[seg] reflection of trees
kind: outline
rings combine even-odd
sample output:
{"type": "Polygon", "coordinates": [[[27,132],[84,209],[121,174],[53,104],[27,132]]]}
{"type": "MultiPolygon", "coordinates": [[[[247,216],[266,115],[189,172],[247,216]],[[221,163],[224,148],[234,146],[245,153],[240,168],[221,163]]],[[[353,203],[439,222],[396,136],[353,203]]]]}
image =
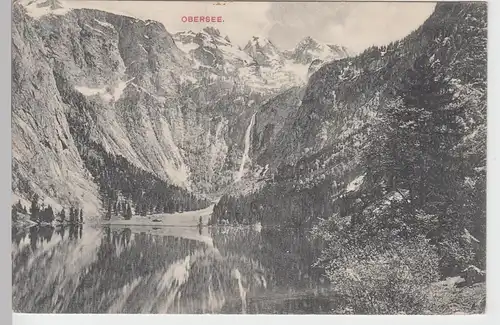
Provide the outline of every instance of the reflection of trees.
{"type": "Polygon", "coordinates": [[[11,237],[12,241],[16,243],[17,247],[20,244],[22,239],[26,236],[26,232],[24,230],[15,228],[16,227],[12,227],[11,230],[11,237]]]}
{"type": "MultiPolygon", "coordinates": [[[[306,239],[296,234],[277,233],[264,230],[260,233],[247,229],[211,229],[215,248],[205,242],[179,237],[154,235],[125,228],[104,227],[100,232],[101,240],[92,255],[92,262],[80,266],[80,256],[64,253],[73,249],[81,237],[82,229],[68,227],[69,236],[63,236],[64,228],[55,230],[62,236],[56,238],[62,241],[49,251],[39,254],[29,269],[15,280],[14,290],[19,293],[13,305],[19,310],[27,312],[101,313],[105,312],[150,313],[205,313],[253,311],[260,310],[259,299],[268,292],[273,292],[308,284],[306,275],[310,273],[310,264],[314,257],[306,239]],[[66,268],[74,264],[77,273],[68,279],[66,268]],[[240,298],[240,284],[246,298],[240,298]],[[49,276],[50,282],[41,279],[49,276]],[[54,261],[52,255],[58,255],[54,261]]],[[[47,233],[43,235],[34,231],[30,236],[30,241],[36,242],[40,236],[46,240],[55,240],[47,233]]],[[[19,256],[14,265],[24,263],[19,256]]]]}
{"type": "Polygon", "coordinates": [[[41,227],[38,229],[40,240],[48,243],[49,242],[51,241],[54,230],[52,227],[41,227]]]}
{"type": "Polygon", "coordinates": [[[70,224],[69,226],[68,224],[69,239],[71,240],[75,240],[79,238],[81,238],[82,232],[81,234],[82,225],[80,224],[70,224]]]}
{"type": "MultiPolygon", "coordinates": [[[[328,313],[332,308],[332,301],[324,295],[328,290],[327,286],[323,286],[322,270],[312,266],[321,250],[321,243],[312,241],[306,232],[288,229],[275,229],[265,228],[259,233],[243,228],[217,228],[212,230],[215,246],[219,248],[223,256],[227,257],[233,255],[253,260],[258,261],[264,273],[262,275],[267,282],[267,288],[263,290],[250,290],[247,299],[247,313],[328,313]]],[[[237,300],[227,302],[221,312],[226,313],[236,313],[240,311],[241,302],[237,300]]],[[[254,271],[254,276],[258,278],[259,273],[254,271]]]]}
{"type": "Polygon", "coordinates": [[[64,312],[82,312],[95,313],[111,311],[115,312],[150,313],[175,312],[185,313],[214,312],[220,311],[225,301],[239,299],[237,281],[234,277],[234,270],[238,269],[241,274],[241,281],[246,289],[263,286],[262,275],[264,271],[259,262],[245,256],[231,253],[226,256],[222,256],[204,243],[183,238],[159,236],[142,233],[134,233],[129,229],[112,229],[108,227],[103,229],[103,239],[96,253],[96,261],[86,269],[85,275],[81,273],[79,283],[73,295],[67,298],[69,302],[64,312]]]}
{"type": "Polygon", "coordinates": [[[126,228],[124,229],[123,229],[121,234],[122,242],[125,244],[129,244],[130,242],[132,232],[130,228],[126,228]]]}
{"type": "MultiPolygon", "coordinates": [[[[31,227],[27,232],[28,245],[22,245],[18,235],[15,240],[18,244],[12,247],[12,254],[13,310],[23,312],[55,312],[63,310],[68,297],[74,294],[75,284],[78,280],[78,269],[84,265],[82,258],[86,258],[85,253],[77,240],[62,239],[63,236],[53,236],[54,229],[50,227],[31,227]]],[[[61,233],[62,229],[56,229],[56,232],[61,233]]]]}
{"type": "Polygon", "coordinates": [[[106,312],[118,300],[124,296],[124,285],[132,283],[138,279],[145,279],[140,282],[138,289],[132,293],[133,300],[123,302],[129,309],[119,310],[129,312],[140,307],[139,301],[145,301],[150,300],[151,290],[142,291],[155,274],[165,272],[168,267],[177,261],[183,259],[193,251],[203,249],[204,244],[179,238],[156,236],[136,232],[132,238],[132,231],[128,228],[116,230],[105,227],[102,233],[103,239],[96,253],[96,261],[87,268],[87,272],[81,275],[80,281],[85,284],[84,294],[70,297],[70,309],[64,312],[87,312],[91,313],[106,312]],[[93,297],[98,297],[102,300],[98,302],[93,297]]]}
{"type": "Polygon", "coordinates": [[[61,240],[64,240],[66,229],[66,228],[64,225],[56,228],[56,232],[61,238],[61,240]]]}
{"type": "Polygon", "coordinates": [[[311,267],[321,250],[319,243],[313,242],[308,238],[307,233],[299,231],[287,229],[280,230],[276,229],[263,228],[261,233],[245,229],[216,228],[212,230],[212,236],[214,239],[214,244],[221,252],[221,254],[225,256],[231,253],[248,256],[259,261],[268,272],[269,280],[271,284],[279,287],[295,286],[299,285],[310,286],[316,285],[321,274],[321,270],[311,267]]]}
{"type": "Polygon", "coordinates": [[[39,234],[38,227],[33,227],[29,228],[29,236],[30,244],[32,252],[35,252],[37,247],[39,236],[39,234]]]}

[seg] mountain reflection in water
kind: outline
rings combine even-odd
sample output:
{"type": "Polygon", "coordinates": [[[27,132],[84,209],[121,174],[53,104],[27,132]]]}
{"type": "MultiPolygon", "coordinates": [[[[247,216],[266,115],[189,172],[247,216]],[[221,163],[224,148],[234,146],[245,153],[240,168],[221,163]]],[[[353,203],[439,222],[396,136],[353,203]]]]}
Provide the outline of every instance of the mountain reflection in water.
{"type": "Polygon", "coordinates": [[[15,312],[42,313],[328,313],[333,308],[326,292],[327,286],[319,270],[312,267],[320,249],[319,243],[312,243],[305,233],[287,230],[263,229],[259,232],[252,229],[230,228],[131,227],[115,226],[104,227],[80,226],[55,229],[34,227],[25,232],[13,230],[12,236],[13,282],[13,307],[15,312]]]}

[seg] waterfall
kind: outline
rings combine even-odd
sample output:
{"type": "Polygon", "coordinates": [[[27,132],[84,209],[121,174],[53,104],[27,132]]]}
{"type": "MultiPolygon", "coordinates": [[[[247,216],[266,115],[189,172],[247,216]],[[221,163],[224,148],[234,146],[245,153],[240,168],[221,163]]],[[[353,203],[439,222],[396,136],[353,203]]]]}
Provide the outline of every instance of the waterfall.
{"type": "Polygon", "coordinates": [[[243,177],[245,172],[244,167],[246,162],[249,158],[248,154],[249,154],[251,135],[251,131],[255,122],[255,112],[252,116],[250,123],[245,133],[245,141],[244,152],[241,161],[240,167],[238,172],[236,176],[235,182],[238,182],[243,177]]]}

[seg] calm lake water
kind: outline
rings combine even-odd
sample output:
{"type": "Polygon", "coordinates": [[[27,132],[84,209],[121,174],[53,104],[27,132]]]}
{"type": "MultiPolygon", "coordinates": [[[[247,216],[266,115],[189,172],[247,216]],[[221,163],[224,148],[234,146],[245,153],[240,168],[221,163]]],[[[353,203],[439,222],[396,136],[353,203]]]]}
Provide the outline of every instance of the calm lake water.
{"type": "Polygon", "coordinates": [[[15,312],[36,313],[285,313],[329,313],[333,309],[332,302],[326,293],[328,285],[322,276],[321,270],[311,267],[319,254],[320,246],[309,239],[307,234],[290,230],[219,228],[141,227],[110,226],[106,227],[85,225],[63,229],[33,228],[23,231],[13,229],[12,238],[13,280],[13,308],[15,312]]]}

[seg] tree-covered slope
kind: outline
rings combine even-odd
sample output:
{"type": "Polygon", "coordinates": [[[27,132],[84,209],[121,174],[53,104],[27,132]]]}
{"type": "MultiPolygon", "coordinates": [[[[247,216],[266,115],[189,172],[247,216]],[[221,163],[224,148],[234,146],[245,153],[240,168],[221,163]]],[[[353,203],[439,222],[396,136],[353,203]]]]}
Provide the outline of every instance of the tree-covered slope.
{"type": "Polygon", "coordinates": [[[315,225],[319,220],[318,235],[332,242],[325,252],[324,262],[330,267],[330,261],[349,259],[354,249],[363,256],[373,254],[402,241],[417,240],[409,251],[415,251],[423,243],[416,239],[430,241],[431,249],[436,249],[441,274],[455,274],[470,262],[484,268],[485,226],[486,89],[486,5],[479,3],[439,3],[434,12],[422,26],[404,39],[382,47],[370,48],[358,56],[330,63],[319,69],[310,79],[300,106],[277,135],[277,139],[268,149],[268,161],[272,166],[269,179],[260,191],[241,197],[224,197],[214,209],[213,223],[223,220],[246,222],[260,221],[268,225],[315,225]]]}

